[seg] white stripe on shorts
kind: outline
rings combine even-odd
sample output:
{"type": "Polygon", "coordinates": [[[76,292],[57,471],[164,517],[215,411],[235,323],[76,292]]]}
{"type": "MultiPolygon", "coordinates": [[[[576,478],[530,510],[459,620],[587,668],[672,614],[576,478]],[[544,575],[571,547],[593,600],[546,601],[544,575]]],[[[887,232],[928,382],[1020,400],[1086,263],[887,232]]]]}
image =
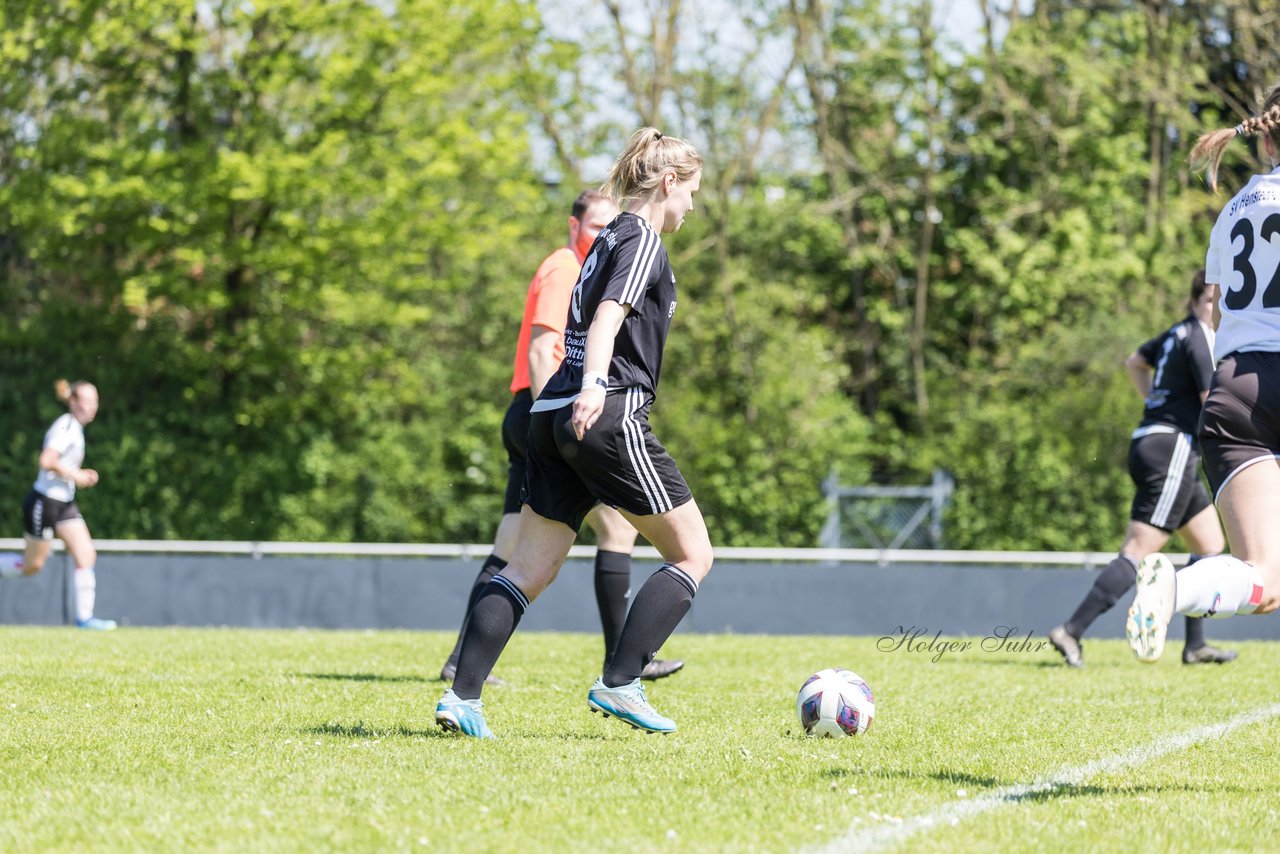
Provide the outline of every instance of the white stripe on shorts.
{"type": "Polygon", "coordinates": [[[657,514],[672,510],[672,503],[649,456],[642,428],[631,416],[644,405],[645,397],[641,389],[634,387],[627,389],[626,409],[623,419],[623,428],[629,457],[633,469],[649,503],[652,513],[657,514]]]}
{"type": "Polygon", "coordinates": [[[1178,429],[1170,425],[1160,424],[1152,424],[1135,429],[1131,435],[1131,440],[1135,440],[1153,434],[1176,434],[1180,432],[1178,429]]]}
{"type": "Polygon", "coordinates": [[[1175,447],[1169,464],[1161,494],[1151,519],[1151,524],[1157,527],[1165,527],[1170,512],[1180,490],[1184,475],[1191,447],[1190,435],[1180,433],[1175,440],[1175,447]]]}

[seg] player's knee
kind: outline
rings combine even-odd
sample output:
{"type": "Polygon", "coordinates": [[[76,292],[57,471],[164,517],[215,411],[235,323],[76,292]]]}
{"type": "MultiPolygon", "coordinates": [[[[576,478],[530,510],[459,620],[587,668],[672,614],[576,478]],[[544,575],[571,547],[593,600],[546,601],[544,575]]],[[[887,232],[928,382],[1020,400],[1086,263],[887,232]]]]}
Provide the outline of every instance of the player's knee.
{"type": "Polygon", "coordinates": [[[682,568],[699,582],[711,571],[715,554],[708,543],[707,547],[693,550],[679,563],[682,568]]]}
{"type": "Polygon", "coordinates": [[[637,534],[633,528],[627,527],[605,527],[603,531],[598,532],[597,537],[598,546],[601,550],[624,553],[630,553],[634,548],[637,534]]]}
{"type": "Polygon", "coordinates": [[[523,592],[530,602],[534,601],[556,578],[563,561],[547,564],[543,562],[534,563],[513,558],[502,573],[523,592]]]}
{"type": "Polygon", "coordinates": [[[636,530],[620,515],[612,511],[602,511],[599,507],[587,516],[586,522],[595,535],[598,547],[603,550],[619,552],[628,552],[632,550],[638,535],[636,530]]]}

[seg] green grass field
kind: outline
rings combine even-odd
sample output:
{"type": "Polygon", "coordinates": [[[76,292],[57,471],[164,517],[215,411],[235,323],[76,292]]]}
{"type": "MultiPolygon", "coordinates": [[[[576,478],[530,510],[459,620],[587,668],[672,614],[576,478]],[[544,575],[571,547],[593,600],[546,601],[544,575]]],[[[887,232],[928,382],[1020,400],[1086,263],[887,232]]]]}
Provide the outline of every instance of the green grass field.
{"type": "Polygon", "coordinates": [[[133,629],[97,635],[64,629],[0,627],[0,851],[167,850],[403,850],[560,851],[590,848],[649,851],[899,850],[940,852],[1014,850],[1280,851],[1280,710],[1274,678],[1280,670],[1280,645],[1239,642],[1240,661],[1221,667],[1183,667],[1176,646],[1154,668],[1135,664],[1122,641],[1088,641],[1083,672],[1059,666],[1051,652],[955,652],[935,663],[927,653],[878,650],[875,638],[676,635],[663,654],[688,661],[685,671],[649,688],[653,704],[679,722],[678,734],[650,736],[586,712],[585,692],[598,670],[599,639],[584,635],[518,633],[498,669],[511,684],[485,691],[488,719],[499,740],[482,742],[441,734],[431,714],[444,686],[433,678],[453,639],[444,633],[133,629]],[[805,676],[827,665],[853,668],[876,690],[877,717],[871,732],[857,739],[820,740],[801,737],[793,699],[805,676]],[[1204,729],[1259,710],[1255,718],[1224,733],[1204,729]]]}

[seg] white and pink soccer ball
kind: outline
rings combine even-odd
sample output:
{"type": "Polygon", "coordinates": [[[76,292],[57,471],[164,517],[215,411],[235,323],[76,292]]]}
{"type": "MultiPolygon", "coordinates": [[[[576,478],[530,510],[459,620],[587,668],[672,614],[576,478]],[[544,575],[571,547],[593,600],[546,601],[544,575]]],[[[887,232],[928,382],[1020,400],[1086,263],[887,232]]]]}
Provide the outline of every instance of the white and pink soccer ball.
{"type": "Polygon", "coordinates": [[[797,713],[806,733],[814,737],[840,737],[860,735],[870,727],[875,713],[874,697],[868,683],[852,671],[840,669],[824,669],[809,677],[800,689],[797,699],[797,713]]]}

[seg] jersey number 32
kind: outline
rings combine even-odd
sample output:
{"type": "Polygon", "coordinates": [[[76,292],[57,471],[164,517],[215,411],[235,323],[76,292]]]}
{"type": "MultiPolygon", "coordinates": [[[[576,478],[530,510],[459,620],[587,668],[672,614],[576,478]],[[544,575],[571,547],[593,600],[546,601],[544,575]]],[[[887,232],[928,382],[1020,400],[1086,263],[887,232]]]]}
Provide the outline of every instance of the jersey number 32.
{"type": "MultiPolygon", "coordinates": [[[[1236,289],[1227,290],[1222,299],[1229,310],[1237,311],[1247,308],[1254,300],[1257,290],[1258,281],[1253,259],[1255,240],[1253,222],[1247,218],[1241,218],[1231,231],[1232,245],[1237,238],[1243,239],[1241,249],[1233,260],[1233,268],[1243,276],[1243,285],[1236,289]]],[[[1280,253],[1272,246],[1271,239],[1280,233],[1280,213],[1272,213],[1263,220],[1259,234],[1265,245],[1260,253],[1262,262],[1271,261],[1272,273],[1262,295],[1262,305],[1264,309],[1280,307],[1280,253]]]]}

